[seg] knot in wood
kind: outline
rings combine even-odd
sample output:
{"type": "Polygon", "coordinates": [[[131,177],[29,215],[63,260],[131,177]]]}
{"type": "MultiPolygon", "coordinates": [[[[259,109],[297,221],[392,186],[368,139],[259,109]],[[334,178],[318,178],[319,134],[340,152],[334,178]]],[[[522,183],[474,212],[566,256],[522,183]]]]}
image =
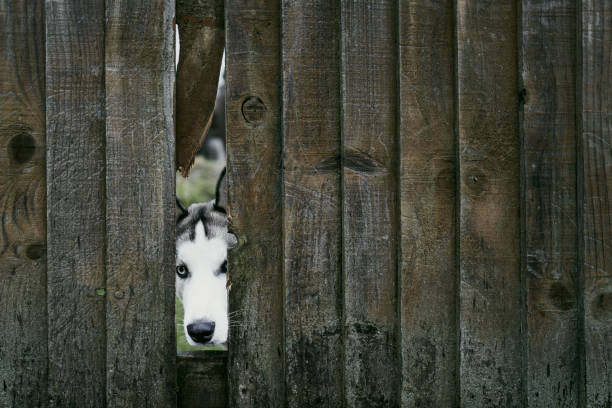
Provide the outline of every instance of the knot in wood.
{"type": "Polygon", "coordinates": [[[594,297],[591,303],[590,310],[592,318],[597,321],[602,322],[612,322],[612,292],[604,292],[594,296],[594,297]]]}
{"type": "Polygon", "coordinates": [[[23,164],[29,161],[33,157],[36,147],[36,142],[30,134],[26,132],[20,132],[11,139],[8,146],[9,151],[9,155],[14,162],[18,164],[23,164]]]}
{"type": "Polygon", "coordinates": [[[562,283],[558,282],[554,282],[551,286],[549,290],[549,297],[553,306],[559,310],[564,311],[572,310],[575,306],[576,300],[576,294],[569,291],[562,283]]]}
{"type": "Polygon", "coordinates": [[[45,251],[45,249],[43,245],[39,243],[35,243],[28,246],[26,250],[26,255],[29,259],[34,260],[41,258],[43,254],[45,251]]]}
{"type": "Polygon", "coordinates": [[[476,168],[468,170],[464,179],[464,183],[467,189],[467,193],[473,196],[479,196],[485,192],[488,188],[487,181],[487,177],[485,173],[481,170],[476,168]]]}
{"type": "Polygon", "coordinates": [[[258,125],[262,123],[264,119],[267,109],[264,103],[260,98],[255,96],[251,96],[244,101],[242,105],[242,115],[245,121],[250,124],[254,125],[258,125]]]}

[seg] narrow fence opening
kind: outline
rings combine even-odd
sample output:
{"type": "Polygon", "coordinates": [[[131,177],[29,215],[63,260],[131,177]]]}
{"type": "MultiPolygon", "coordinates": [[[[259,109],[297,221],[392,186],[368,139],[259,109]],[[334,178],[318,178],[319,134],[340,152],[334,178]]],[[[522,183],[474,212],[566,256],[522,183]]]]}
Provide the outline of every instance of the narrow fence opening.
{"type": "MultiPolygon", "coordinates": [[[[210,126],[202,143],[196,154],[188,176],[184,177],[177,171],[176,182],[177,212],[177,254],[176,276],[177,292],[175,318],[177,351],[182,355],[195,350],[208,350],[212,351],[227,350],[226,340],[229,324],[220,315],[227,315],[227,264],[223,252],[226,248],[217,248],[213,243],[214,239],[200,240],[198,222],[203,221],[201,230],[207,238],[211,238],[205,215],[194,217],[186,222],[181,223],[182,215],[211,203],[213,210],[218,207],[217,192],[219,181],[223,176],[226,162],[225,135],[225,92],[224,65],[222,61],[219,73],[216,100],[210,126]],[[181,232],[185,230],[191,230],[190,242],[184,249],[181,245],[181,232]],[[196,254],[185,254],[195,249],[196,254]],[[202,293],[196,287],[200,287],[207,293],[202,293]],[[191,243],[195,243],[196,247],[191,248],[191,243]],[[224,332],[218,337],[215,333],[224,332]],[[193,296],[185,295],[194,292],[193,296]],[[187,261],[186,257],[192,257],[187,261]]],[[[176,35],[176,64],[179,65],[180,45],[178,29],[176,35]]]]}

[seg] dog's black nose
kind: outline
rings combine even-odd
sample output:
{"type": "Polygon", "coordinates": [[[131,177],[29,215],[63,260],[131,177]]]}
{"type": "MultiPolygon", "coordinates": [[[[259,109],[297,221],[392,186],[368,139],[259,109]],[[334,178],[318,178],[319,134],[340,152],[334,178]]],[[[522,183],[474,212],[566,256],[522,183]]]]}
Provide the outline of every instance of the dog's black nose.
{"type": "Polygon", "coordinates": [[[197,321],[187,326],[187,331],[190,337],[196,342],[204,344],[208,342],[212,339],[215,327],[215,322],[197,321]]]}

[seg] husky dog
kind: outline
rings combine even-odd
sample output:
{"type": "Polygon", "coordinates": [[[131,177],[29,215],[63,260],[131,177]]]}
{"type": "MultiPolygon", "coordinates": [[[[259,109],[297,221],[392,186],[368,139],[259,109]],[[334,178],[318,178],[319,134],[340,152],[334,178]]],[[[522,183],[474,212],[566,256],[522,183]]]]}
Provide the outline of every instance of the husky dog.
{"type": "Polygon", "coordinates": [[[229,330],[227,288],[227,251],[237,245],[237,237],[228,231],[226,208],[225,170],[224,168],[217,184],[216,199],[210,202],[191,204],[187,210],[177,200],[181,213],[177,221],[176,234],[176,293],[184,307],[184,328],[187,340],[192,345],[218,344],[226,342],[229,330]]]}

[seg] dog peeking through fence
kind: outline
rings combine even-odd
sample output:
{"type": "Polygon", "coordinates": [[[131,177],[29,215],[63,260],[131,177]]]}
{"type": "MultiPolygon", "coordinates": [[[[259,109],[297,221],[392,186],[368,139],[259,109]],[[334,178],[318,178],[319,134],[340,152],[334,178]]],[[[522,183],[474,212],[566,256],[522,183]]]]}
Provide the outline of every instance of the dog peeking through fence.
{"type": "Polygon", "coordinates": [[[229,330],[227,280],[227,251],[237,245],[237,237],[229,231],[226,210],[227,201],[224,168],[217,183],[215,199],[208,202],[191,204],[187,210],[177,199],[180,212],[176,227],[176,294],[184,305],[184,328],[187,341],[192,345],[212,345],[226,342],[229,330]]]}

